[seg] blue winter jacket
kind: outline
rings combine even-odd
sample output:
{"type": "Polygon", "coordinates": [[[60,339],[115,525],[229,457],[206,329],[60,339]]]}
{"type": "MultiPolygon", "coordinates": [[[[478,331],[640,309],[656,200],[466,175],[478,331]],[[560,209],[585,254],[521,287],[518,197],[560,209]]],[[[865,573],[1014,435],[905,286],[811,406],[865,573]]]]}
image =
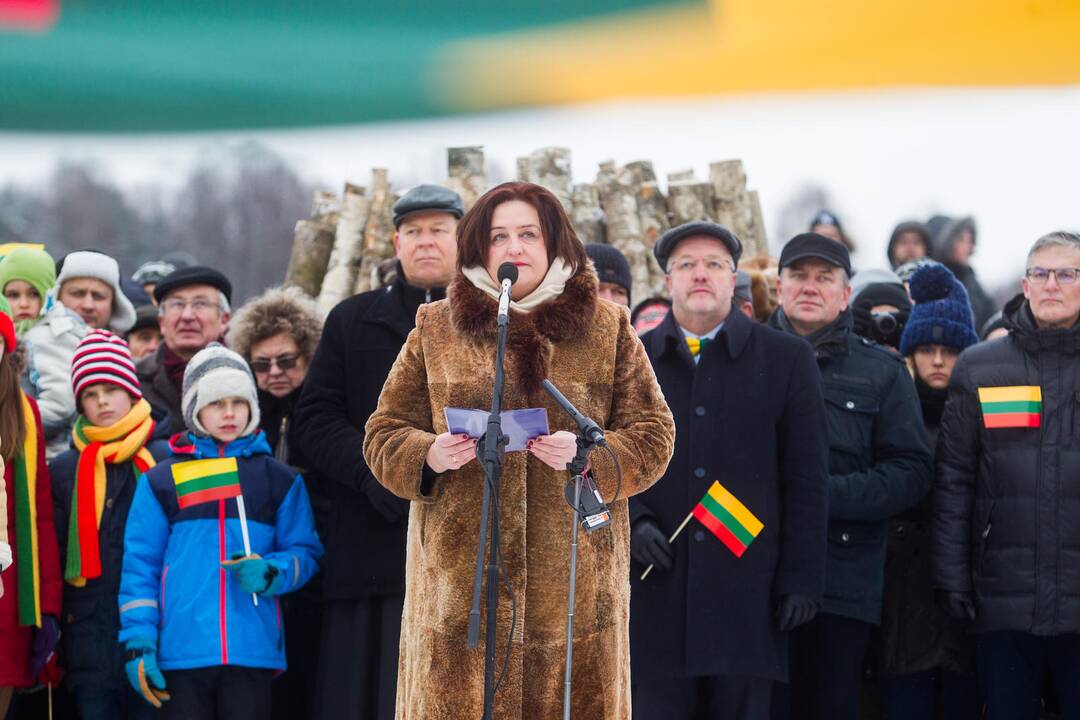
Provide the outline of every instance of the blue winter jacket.
{"type": "Polygon", "coordinates": [[[244,592],[221,562],[245,553],[236,498],[212,500],[180,509],[172,469],[177,463],[208,458],[236,458],[241,491],[246,511],[251,549],[276,567],[285,579],[284,592],[296,590],[311,578],[324,551],[316,533],[310,501],[302,479],[273,458],[262,431],[225,444],[184,434],[171,439],[173,456],[140,477],[126,528],[119,600],[121,643],[137,637],[157,638],[159,667],[168,671],[230,664],[284,670],[286,664],[280,598],[260,596],[257,608],[250,593],[244,592]]]}

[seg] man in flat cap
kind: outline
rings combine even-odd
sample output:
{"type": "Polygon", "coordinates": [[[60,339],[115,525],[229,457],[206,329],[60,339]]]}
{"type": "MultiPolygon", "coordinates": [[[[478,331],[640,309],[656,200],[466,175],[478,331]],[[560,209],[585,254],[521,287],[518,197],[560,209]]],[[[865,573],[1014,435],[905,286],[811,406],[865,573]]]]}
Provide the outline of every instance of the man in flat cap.
{"type": "Polygon", "coordinates": [[[634,716],[636,720],[708,718],[768,719],[774,682],[787,680],[788,633],[814,616],[821,599],[825,566],[826,458],[825,420],[820,378],[807,342],[756,323],[732,304],[741,243],[730,231],[715,223],[693,222],[668,230],[653,250],[665,273],[673,309],[659,326],[641,337],[676,422],[676,449],[665,476],[648,490],[630,499],[632,587],[630,627],[634,716]]]}
{"type": "Polygon", "coordinates": [[[828,435],[828,533],[824,604],[821,613],[791,635],[791,717],[795,720],[858,720],[860,689],[864,659],[872,626],[880,622],[888,518],[915,505],[928,490],[931,477],[931,458],[915,386],[901,356],[854,333],[849,305],[851,264],[846,246],[813,232],[795,236],[782,250],[778,286],[780,306],[768,322],[775,328],[808,341],[814,349],[823,384],[828,435]]]}
{"type": "Polygon", "coordinates": [[[419,305],[441,299],[456,267],[456,227],[465,210],[460,195],[437,185],[420,185],[403,196],[393,207],[394,243],[398,264],[395,280],[387,287],[345,299],[329,313],[294,416],[296,463],[308,469],[305,475],[332,498],[323,536],[326,552],[323,577],[324,613],[315,717],[339,720],[388,720],[394,717],[400,624],[403,604],[408,501],[397,498],[379,484],[363,460],[364,425],[375,409],[383,384],[413,325],[419,305]]]}
{"type": "Polygon", "coordinates": [[[185,427],[181,405],[181,392],[184,372],[190,359],[212,342],[222,342],[231,314],[232,285],[228,278],[218,270],[204,266],[190,266],[173,271],[158,282],[154,288],[161,338],[157,351],[137,362],[136,369],[144,396],[152,406],[152,415],[163,432],[181,432],[185,427]]]}

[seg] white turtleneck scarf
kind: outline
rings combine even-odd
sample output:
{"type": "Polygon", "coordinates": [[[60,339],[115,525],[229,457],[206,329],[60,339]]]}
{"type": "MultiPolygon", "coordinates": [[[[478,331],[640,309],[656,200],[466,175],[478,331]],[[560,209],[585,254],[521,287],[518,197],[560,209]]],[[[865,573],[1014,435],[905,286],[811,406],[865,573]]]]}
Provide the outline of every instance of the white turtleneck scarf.
{"type": "MultiPolygon", "coordinates": [[[[551,264],[543,280],[532,292],[519,300],[510,302],[510,308],[523,313],[527,313],[549,300],[561,295],[565,288],[565,284],[573,274],[573,268],[561,258],[556,258],[551,264]]],[[[500,294],[500,287],[491,277],[485,267],[476,266],[461,269],[463,273],[473,285],[498,302],[500,294]]]]}

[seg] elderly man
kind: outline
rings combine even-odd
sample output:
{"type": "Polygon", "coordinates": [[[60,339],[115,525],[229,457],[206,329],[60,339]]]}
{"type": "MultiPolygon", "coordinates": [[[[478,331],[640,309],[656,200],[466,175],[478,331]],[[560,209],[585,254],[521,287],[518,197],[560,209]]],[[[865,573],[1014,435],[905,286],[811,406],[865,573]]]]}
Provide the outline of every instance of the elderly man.
{"type": "Polygon", "coordinates": [[[654,487],[630,499],[632,568],[631,643],[634,717],[640,720],[695,718],[769,718],[773,682],[787,680],[788,632],[813,617],[821,601],[825,564],[826,490],[825,418],[820,379],[809,344],[754,322],[732,304],[741,244],[731,232],[714,223],[694,222],[671,229],[656,244],[654,253],[666,273],[666,284],[672,298],[672,312],[642,340],[676,421],[676,447],[666,474],[654,487]],[[694,506],[712,508],[678,532],[694,506]]]}
{"type": "Polygon", "coordinates": [[[119,265],[114,258],[96,251],[85,250],[70,253],[57,263],[56,283],[50,293],[56,302],[41,320],[26,333],[25,339],[28,350],[27,380],[32,394],[37,399],[47,444],[47,455],[50,459],[70,446],[70,430],[77,413],[71,382],[71,362],[78,344],[90,329],[108,329],[119,334],[125,333],[135,323],[135,310],[121,290],[119,265]]]}
{"type": "Polygon", "coordinates": [[[961,353],[952,374],[938,442],[932,563],[934,580],[942,601],[954,615],[972,621],[976,639],[976,668],[987,694],[988,720],[1023,720],[1038,718],[1044,679],[1049,672],[1065,718],[1080,717],[1080,411],[1080,234],[1057,232],[1041,237],[1029,251],[1021,295],[1008,303],[1003,316],[1008,336],[976,345],[961,353]]]}
{"type": "Polygon", "coordinates": [[[851,265],[847,247],[821,235],[806,233],[794,237],[780,253],[778,291],[781,305],[770,319],[772,326],[806,339],[814,348],[823,382],[829,443],[829,497],[828,553],[824,607],[814,620],[794,633],[792,639],[792,718],[819,720],[856,720],[859,716],[859,697],[864,658],[872,627],[880,622],[888,518],[916,504],[929,488],[932,465],[918,398],[909,372],[899,355],[853,333],[849,306],[851,265]]]}
{"type": "Polygon", "coordinates": [[[162,342],[157,351],[137,363],[137,373],[145,398],[152,404],[154,420],[160,424],[169,419],[168,427],[162,425],[163,431],[178,432],[185,428],[181,406],[181,391],[184,371],[193,356],[212,342],[222,342],[231,314],[231,283],[225,275],[211,267],[191,266],[171,272],[154,287],[154,296],[157,302],[162,342]]]}
{"type": "Polygon", "coordinates": [[[324,541],[327,550],[323,582],[325,601],[323,635],[315,716],[320,718],[380,720],[394,717],[400,624],[403,605],[408,502],[392,495],[377,482],[363,459],[364,425],[376,407],[382,386],[414,322],[420,304],[442,299],[456,266],[456,227],[465,210],[458,194],[435,185],[420,185],[403,196],[393,207],[394,245],[400,268],[390,286],[346,299],[329,313],[294,418],[296,443],[307,462],[309,473],[331,492],[332,504],[324,541]]]}

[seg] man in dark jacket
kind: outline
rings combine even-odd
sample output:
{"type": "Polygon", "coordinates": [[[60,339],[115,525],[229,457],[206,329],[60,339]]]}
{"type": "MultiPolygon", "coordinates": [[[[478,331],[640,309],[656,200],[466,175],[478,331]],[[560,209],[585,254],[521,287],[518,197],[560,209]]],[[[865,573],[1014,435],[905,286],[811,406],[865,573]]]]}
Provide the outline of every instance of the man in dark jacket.
{"type": "Polygon", "coordinates": [[[871,627],[880,621],[888,518],[916,504],[929,488],[931,461],[916,390],[902,359],[891,351],[852,333],[852,315],[848,308],[850,261],[846,248],[822,236],[807,232],[792,239],[781,252],[778,290],[781,306],[770,320],[771,325],[805,338],[814,348],[823,381],[829,446],[828,490],[829,502],[828,553],[824,610],[792,635],[792,717],[819,720],[854,720],[858,717],[861,675],[871,627]]]}
{"type": "Polygon", "coordinates": [[[713,223],[689,223],[670,230],[654,247],[673,300],[673,312],[642,339],[677,424],[676,451],[664,477],[649,490],[630,499],[632,568],[631,641],[634,717],[640,720],[708,717],[769,718],[773,681],[787,679],[787,632],[812,617],[821,603],[825,560],[826,491],[826,440],[821,385],[810,348],[805,342],[757,324],[731,306],[741,245],[732,233],[713,223]],[[669,538],[716,483],[723,487],[722,529],[717,533],[695,518],[670,544],[669,538]],[[764,526],[750,539],[741,508],[764,526]],[[743,522],[723,513],[733,505],[743,522]]]}
{"type": "Polygon", "coordinates": [[[403,196],[394,206],[395,248],[401,266],[392,285],[344,300],[329,313],[294,416],[295,438],[313,473],[331,492],[332,502],[326,535],[323,586],[326,599],[315,717],[348,720],[380,720],[394,717],[400,626],[403,603],[408,502],[395,497],[378,483],[363,460],[364,424],[376,407],[383,384],[405,340],[415,325],[415,315],[420,304],[442,299],[456,264],[456,226],[464,211],[459,195],[439,186],[421,185],[403,196]]]}
{"type": "Polygon", "coordinates": [[[961,355],[952,374],[938,441],[933,540],[934,582],[951,613],[973,620],[977,641],[976,669],[986,690],[989,720],[1038,718],[1043,679],[1049,671],[1065,718],[1080,717],[1080,411],[1080,238],[1080,234],[1060,232],[1041,237],[1029,252],[1022,296],[1010,301],[1004,312],[1008,336],[971,347],[961,355]]]}
{"type": "Polygon", "coordinates": [[[931,238],[934,258],[948,267],[966,289],[972,306],[976,327],[980,327],[996,312],[997,308],[980,284],[970,263],[970,258],[974,254],[977,235],[974,220],[970,217],[959,217],[953,218],[939,215],[930,218],[925,227],[931,238]]]}
{"type": "Polygon", "coordinates": [[[181,387],[187,363],[193,356],[212,342],[221,342],[227,329],[231,313],[231,283],[225,275],[212,267],[192,266],[175,270],[154,287],[162,339],[157,352],[140,360],[136,365],[138,377],[145,397],[152,406],[154,419],[159,433],[180,432],[185,428],[181,408],[181,387]]]}

